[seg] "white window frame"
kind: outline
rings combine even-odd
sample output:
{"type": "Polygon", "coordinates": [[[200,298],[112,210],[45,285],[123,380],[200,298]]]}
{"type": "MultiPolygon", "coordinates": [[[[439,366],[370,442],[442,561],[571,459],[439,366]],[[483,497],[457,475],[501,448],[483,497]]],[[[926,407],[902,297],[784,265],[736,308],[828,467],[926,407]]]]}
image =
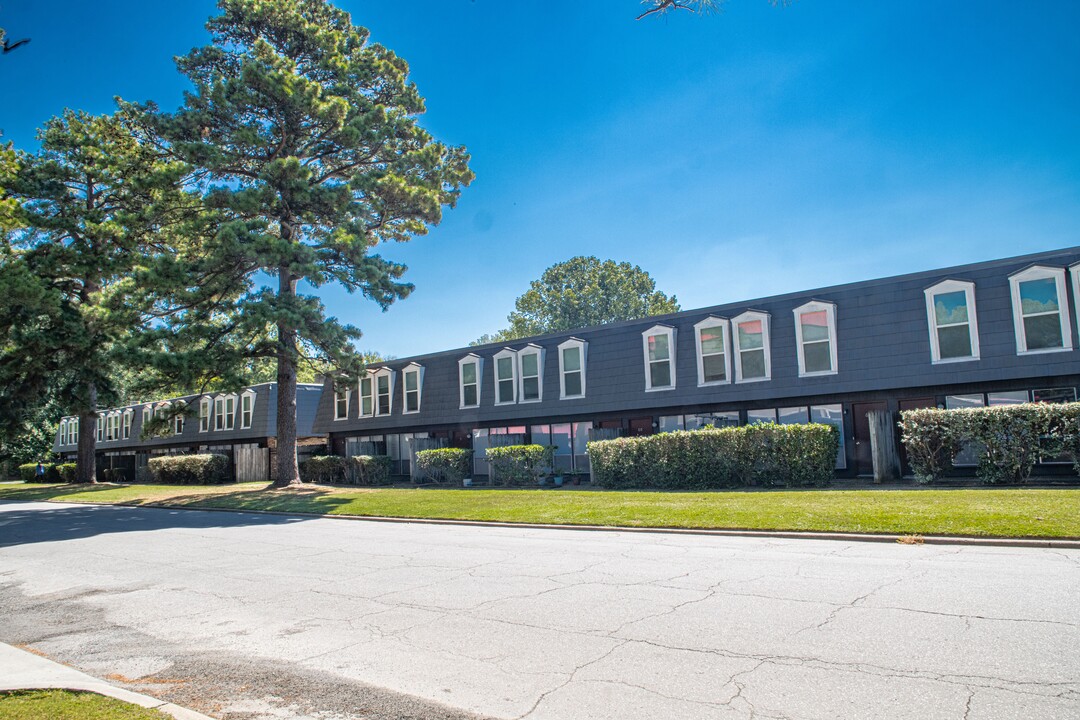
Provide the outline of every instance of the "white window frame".
{"type": "Polygon", "coordinates": [[[387,366],[373,372],[373,388],[375,399],[375,403],[373,408],[376,416],[385,416],[392,415],[395,378],[394,372],[387,366]],[[378,387],[378,379],[385,376],[387,380],[388,411],[381,413],[380,406],[380,400],[381,394],[378,387]]]}
{"type": "Polygon", "coordinates": [[[424,367],[415,362],[412,362],[401,370],[402,380],[402,414],[418,414],[421,408],[424,367]],[[407,378],[411,374],[415,374],[417,382],[415,391],[417,396],[416,410],[408,410],[408,396],[409,392],[407,378]]]}
{"type": "Polygon", "coordinates": [[[96,434],[98,443],[104,442],[105,434],[105,416],[103,413],[99,413],[97,423],[96,434]]]}
{"type": "Polygon", "coordinates": [[[949,279],[940,282],[924,290],[931,352],[931,364],[947,364],[961,362],[976,361],[980,359],[980,349],[976,306],[975,301],[975,282],[949,279]],[[965,302],[967,307],[969,335],[972,355],[967,357],[947,358],[941,359],[938,332],[939,327],[951,327],[955,325],[937,326],[934,296],[942,294],[957,292],[965,292],[965,302]]]}
{"type": "Polygon", "coordinates": [[[586,394],[586,368],[587,342],[573,336],[558,345],[560,389],[560,400],[585,398],[586,394]],[[564,366],[564,351],[571,348],[577,348],[579,352],[579,361],[580,367],[579,371],[567,371],[564,366]],[[568,372],[579,372],[581,378],[580,382],[581,394],[567,395],[565,377],[568,372]]]}
{"type": "Polygon", "coordinates": [[[729,322],[725,317],[710,316],[694,324],[694,332],[697,362],[698,387],[705,387],[730,384],[731,380],[731,348],[729,322]],[[723,347],[725,376],[723,380],[705,381],[704,358],[700,334],[702,329],[711,329],[713,328],[721,328],[723,335],[723,347]]]}
{"type": "Polygon", "coordinates": [[[518,395],[517,364],[516,353],[513,349],[505,348],[493,356],[494,396],[496,406],[502,406],[516,404],[518,395]],[[500,379],[505,383],[508,379],[511,383],[511,399],[507,400],[501,399],[499,369],[499,359],[510,358],[511,377],[500,379]]]}
{"type": "Polygon", "coordinates": [[[351,390],[346,386],[341,384],[335,383],[334,388],[333,400],[334,406],[334,421],[346,420],[349,416],[351,390]],[[344,415],[340,412],[342,400],[344,400],[344,415]]]}
{"type": "Polygon", "coordinates": [[[143,406],[142,411],[142,421],[141,432],[145,432],[146,427],[150,422],[153,416],[153,408],[150,404],[143,406]]]}
{"type": "Polygon", "coordinates": [[[132,409],[129,408],[124,411],[122,415],[122,439],[126,440],[130,439],[131,431],[133,424],[134,413],[132,409]]]}
{"type": "Polygon", "coordinates": [[[1076,309],[1077,322],[1080,323],[1080,261],[1068,267],[1071,278],[1073,294],[1073,299],[1076,309]]]}
{"type": "Polygon", "coordinates": [[[65,418],[60,420],[58,431],[58,443],[61,447],[67,445],[67,438],[68,420],[65,418]]]}
{"type": "Polygon", "coordinates": [[[187,404],[183,401],[176,401],[177,409],[177,414],[172,419],[174,435],[182,435],[185,427],[185,418],[184,411],[186,410],[187,404]]]}
{"type": "Polygon", "coordinates": [[[212,398],[208,396],[203,396],[200,401],[200,416],[199,433],[209,432],[212,426],[214,404],[212,398]]]}
{"type": "Polygon", "coordinates": [[[224,430],[225,409],[224,396],[216,396],[213,398],[214,420],[212,426],[213,430],[216,432],[224,430]]]}
{"type": "Polygon", "coordinates": [[[240,429],[250,429],[252,426],[256,401],[256,392],[250,389],[243,392],[240,396],[240,401],[238,411],[240,415],[240,429]],[[244,406],[245,400],[248,404],[246,422],[245,421],[245,411],[244,406]]]}
{"type": "MultiPolygon", "coordinates": [[[[799,373],[799,377],[811,377],[837,375],[838,371],[838,358],[836,328],[836,305],[831,302],[812,300],[794,309],[793,313],[795,322],[796,345],[799,373]],[[802,314],[825,312],[829,336],[828,340],[830,353],[830,370],[807,372],[805,365],[805,355],[803,333],[802,314]]],[[[819,343],[823,341],[809,341],[819,343]]]]}
{"type": "Polygon", "coordinates": [[[69,444],[77,444],[79,439],[79,434],[81,419],[81,417],[76,417],[69,420],[69,444]]]}
{"type": "Polygon", "coordinates": [[[1036,265],[1015,273],[1009,277],[1017,355],[1030,355],[1069,351],[1073,349],[1071,328],[1072,323],[1069,311],[1069,304],[1066,290],[1065,269],[1061,268],[1036,265]],[[1020,283],[1040,279],[1054,279],[1058,300],[1059,312],[1059,320],[1062,336],[1062,347],[1028,350],[1020,299],[1020,283]]]}
{"type": "Polygon", "coordinates": [[[543,387],[545,356],[545,351],[541,346],[531,343],[517,351],[517,366],[516,370],[518,386],[517,397],[519,403],[534,403],[541,402],[543,398],[543,387]],[[537,358],[537,383],[538,397],[533,399],[525,399],[524,385],[525,381],[524,370],[524,357],[534,354],[537,358]]]}
{"type": "Polygon", "coordinates": [[[375,394],[375,389],[376,381],[372,372],[367,372],[358,379],[357,392],[358,390],[358,417],[373,417],[375,414],[376,401],[375,394]],[[364,412],[364,401],[366,397],[370,404],[370,412],[364,412]],[[363,387],[364,381],[367,381],[369,390],[368,393],[364,394],[363,387]]]}
{"type": "MultiPolygon", "coordinates": [[[[733,362],[735,373],[735,384],[771,381],[771,330],[770,325],[771,317],[768,312],[749,310],[731,319],[731,331],[733,351],[733,362]],[[742,350],[740,346],[738,328],[740,324],[760,320],[762,324],[762,336],[765,373],[764,377],[743,378],[741,356],[742,350]]],[[[748,350],[756,350],[756,347],[748,350]]]]}
{"type": "Polygon", "coordinates": [[[481,402],[482,374],[483,362],[483,358],[473,353],[470,353],[458,360],[459,400],[459,409],[466,409],[479,407],[481,402]],[[469,364],[475,364],[476,368],[476,403],[468,406],[465,402],[465,385],[463,371],[464,366],[469,364]]]}
{"type": "Polygon", "coordinates": [[[225,395],[225,431],[233,431],[235,427],[235,420],[237,408],[237,395],[235,394],[225,395]]]}
{"type": "Polygon", "coordinates": [[[658,324],[642,332],[642,345],[644,365],[645,392],[653,392],[674,390],[677,384],[676,361],[676,348],[675,344],[676,330],[673,326],[658,324]],[[648,339],[659,335],[666,335],[668,339],[669,356],[666,360],[670,367],[669,373],[670,381],[669,385],[653,387],[652,382],[648,339]]]}

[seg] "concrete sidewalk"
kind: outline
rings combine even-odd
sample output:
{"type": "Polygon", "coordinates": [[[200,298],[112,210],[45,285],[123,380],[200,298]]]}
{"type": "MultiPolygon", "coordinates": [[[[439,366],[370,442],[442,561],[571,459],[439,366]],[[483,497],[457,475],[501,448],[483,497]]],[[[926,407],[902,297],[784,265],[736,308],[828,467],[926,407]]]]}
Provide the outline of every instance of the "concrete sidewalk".
{"type": "Polygon", "coordinates": [[[4,643],[0,643],[0,692],[28,689],[60,689],[91,692],[143,707],[155,709],[172,716],[178,720],[213,720],[206,715],[144,695],[120,688],[64,665],[4,643]]]}

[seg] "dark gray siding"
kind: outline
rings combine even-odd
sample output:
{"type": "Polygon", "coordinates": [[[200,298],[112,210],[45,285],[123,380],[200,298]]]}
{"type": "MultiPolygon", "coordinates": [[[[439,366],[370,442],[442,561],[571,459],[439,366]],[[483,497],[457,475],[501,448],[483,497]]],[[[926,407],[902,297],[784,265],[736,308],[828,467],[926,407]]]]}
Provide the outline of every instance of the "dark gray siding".
{"type": "Polygon", "coordinates": [[[1021,356],[1016,351],[1008,276],[1034,263],[1064,268],[1080,260],[1080,247],[1032,255],[790,294],[516,341],[506,346],[517,350],[532,342],[545,348],[543,402],[494,406],[494,356],[504,345],[464,348],[389,362],[396,375],[391,416],[357,419],[357,388],[352,386],[349,420],[333,420],[333,394],[328,383],[316,417],[315,430],[322,433],[404,431],[443,426],[471,427],[542,419],[597,416],[607,413],[643,411],[654,413],[694,406],[757,403],[766,406],[778,399],[816,398],[924,387],[940,387],[1066,376],[1080,373],[1080,350],[1076,350],[1076,305],[1069,282],[1073,351],[1021,356]],[[712,314],[730,319],[749,309],[770,313],[772,377],[769,381],[698,388],[693,324],[712,314]],[[924,289],[946,278],[974,281],[981,357],[978,361],[933,365],[931,359],[924,289]],[[838,374],[828,376],[799,378],[793,309],[813,299],[836,303],[838,374]],[[659,323],[676,327],[677,387],[672,391],[646,392],[641,332],[659,323]],[[557,345],[572,336],[587,340],[586,399],[559,400],[557,345]],[[471,351],[484,358],[480,409],[459,410],[458,360],[471,351]],[[421,412],[403,416],[400,369],[414,361],[425,368],[421,412]]]}
{"type": "MultiPolygon", "coordinates": [[[[131,435],[127,440],[104,441],[97,443],[97,450],[101,452],[124,450],[160,448],[180,446],[219,445],[246,442],[259,442],[275,436],[277,383],[264,383],[237,392],[237,413],[233,431],[217,431],[212,428],[206,432],[199,432],[199,402],[202,397],[214,397],[218,394],[211,394],[169,398],[169,402],[184,401],[187,405],[183,432],[178,435],[173,434],[141,440],[143,408],[148,405],[152,407],[166,400],[159,400],[103,410],[103,412],[123,411],[130,408],[134,413],[131,435]],[[248,389],[256,392],[251,427],[247,429],[240,429],[240,396],[248,389]]],[[[312,428],[322,389],[320,385],[304,384],[298,387],[298,437],[313,436],[312,428]]],[[[58,433],[53,444],[53,452],[75,452],[76,446],[72,444],[60,446],[58,433]]]]}

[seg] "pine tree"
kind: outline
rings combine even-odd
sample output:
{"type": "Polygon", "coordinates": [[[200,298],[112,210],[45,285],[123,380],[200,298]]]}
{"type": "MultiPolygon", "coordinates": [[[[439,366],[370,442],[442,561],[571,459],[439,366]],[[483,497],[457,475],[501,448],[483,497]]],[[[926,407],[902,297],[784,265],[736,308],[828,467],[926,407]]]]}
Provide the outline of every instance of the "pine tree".
{"type": "Polygon", "coordinates": [[[440,221],[443,205],[453,205],[462,187],[472,180],[465,149],[437,143],[417,122],[425,104],[409,78],[407,63],[383,46],[369,42],[368,31],[352,24],[349,14],[319,0],[219,0],[220,14],[207,22],[213,43],[176,60],[180,71],[195,85],[176,114],[161,114],[152,104],[138,108],[178,158],[206,172],[205,201],[225,217],[212,244],[217,265],[239,280],[242,294],[232,307],[177,316],[176,323],[202,331],[202,347],[185,334],[190,362],[238,363],[271,356],[276,361],[277,397],[278,486],[300,483],[295,453],[297,365],[305,359],[331,362],[336,368],[356,372],[362,360],[353,345],[360,331],[327,316],[317,297],[301,293],[301,284],[315,288],[334,282],[385,307],[410,293],[412,286],[400,280],[406,268],[371,252],[383,241],[407,241],[440,221]],[[268,277],[276,278],[276,288],[265,284],[268,277]]]}

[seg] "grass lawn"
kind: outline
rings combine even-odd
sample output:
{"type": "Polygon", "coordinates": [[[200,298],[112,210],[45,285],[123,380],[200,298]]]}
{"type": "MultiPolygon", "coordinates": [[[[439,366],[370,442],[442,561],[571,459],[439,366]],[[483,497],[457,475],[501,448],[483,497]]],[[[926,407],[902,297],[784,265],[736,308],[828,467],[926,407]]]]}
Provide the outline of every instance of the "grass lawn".
{"type": "Polygon", "coordinates": [[[296,490],[271,490],[265,482],[220,486],[103,485],[97,486],[17,484],[0,485],[0,500],[45,500],[283,511],[338,515],[375,516],[617,526],[780,530],[947,535],[1034,537],[1080,537],[1080,489],[967,489],[751,491],[709,492],[630,492],[569,489],[515,489],[345,488],[309,486],[296,490]]]}
{"type": "Polygon", "coordinates": [[[92,693],[61,690],[24,690],[0,694],[0,718],[7,720],[172,720],[170,716],[155,710],[144,708],[92,693]]]}

